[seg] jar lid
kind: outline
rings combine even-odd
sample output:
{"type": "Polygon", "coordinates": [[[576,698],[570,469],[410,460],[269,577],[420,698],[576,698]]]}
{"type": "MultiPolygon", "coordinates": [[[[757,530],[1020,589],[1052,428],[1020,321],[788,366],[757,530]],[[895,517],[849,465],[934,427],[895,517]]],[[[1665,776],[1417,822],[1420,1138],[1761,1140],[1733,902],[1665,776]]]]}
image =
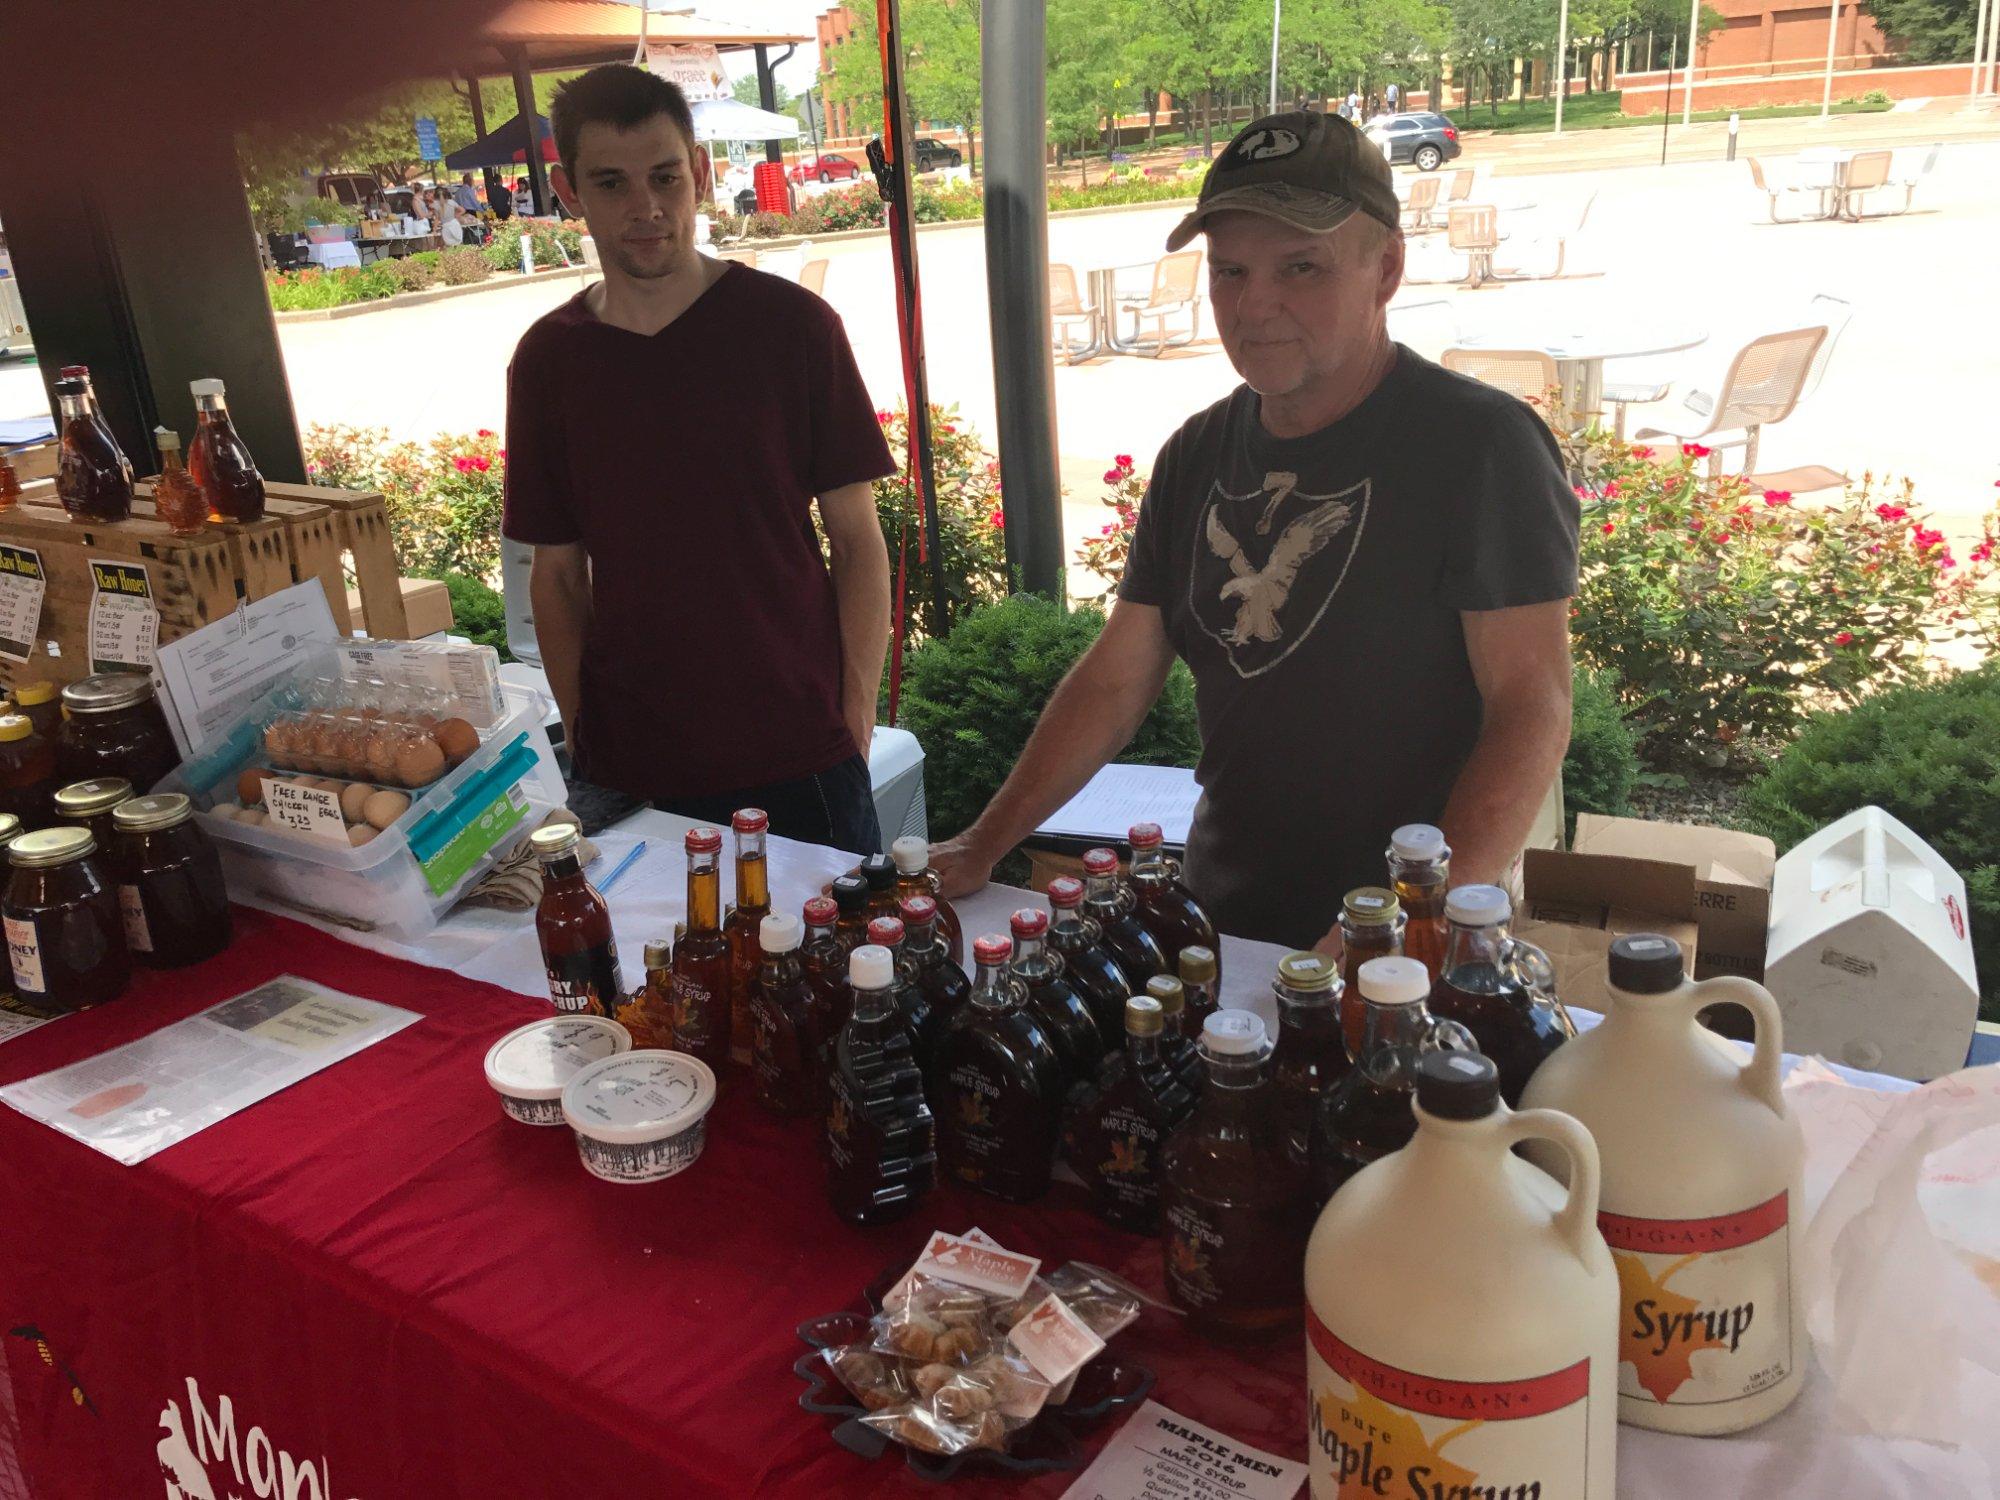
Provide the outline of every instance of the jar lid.
{"type": "Polygon", "coordinates": [[[535,1020],[504,1034],[486,1053],[484,1067],[488,1083],[499,1093],[522,1100],[559,1099],[567,1082],[590,1063],[631,1050],[629,1031],[616,1021],[594,1016],[560,1016],[535,1020]]]}
{"type": "Polygon", "coordinates": [[[907,930],[910,926],[935,922],[937,915],[937,904],[932,898],[921,894],[902,898],[900,905],[901,917],[907,930]]]}
{"type": "Polygon", "coordinates": [[[1427,1001],[1431,988],[1430,972],[1421,961],[1405,957],[1386,956],[1366,961],[1357,970],[1357,987],[1365,1001],[1384,1006],[1401,1006],[1427,1001]]]}
{"type": "Polygon", "coordinates": [[[895,863],[887,856],[879,854],[871,854],[862,861],[860,868],[861,877],[870,891],[886,891],[895,885],[897,870],[895,863]]]}
{"type": "Polygon", "coordinates": [[[1131,826],[1128,832],[1128,842],[1134,850],[1148,850],[1161,847],[1164,841],[1163,830],[1157,823],[1143,822],[1131,826]]]}
{"type": "Polygon", "coordinates": [[[154,697],[153,683],[147,675],[135,673],[100,673],[85,677],[64,687],[61,693],[63,705],[73,714],[105,713],[131,707],[154,697]]]}
{"type": "Polygon", "coordinates": [[[1143,1037],[1158,1036],[1163,1030],[1164,1020],[1160,1001],[1150,996],[1132,996],[1126,1002],[1124,1012],[1124,1024],[1127,1035],[1143,1037]]]}
{"type": "Polygon", "coordinates": [[[220,379],[211,377],[192,380],[189,386],[191,394],[197,398],[205,396],[222,396],[225,391],[225,383],[220,379]]]}
{"type": "Polygon", "coordinates": [[[897,917],[880,916],[869,921],[866,930],[867,943],[891,950],[905,940],[906,932],[901,919],[897,917]]]}
{"type": "Polygon", "coordinates": [[[832,897],[839,912],[851,913],[863,910],[867,905],[868,889],[866,884],[859,876],[843,875],[832,881],[832,897]]]}
{"type": "Polygon", "coordinates": [[[1056,909],[1071,909],[1081,906],[1085,893],[1083,883],[1072,876],[1059,876],[1049,883],[1047,893],[1051,906],[1056,909]]]}
{"type": "Polygon", "coordinates": [[[96,841],[90,830],[79,825],[68,825],[41,829],[15,837],[7,847],[9,862],[16,867],[33,868],[60,865],[89,855],[96,850],[96,841]]]}
{"type": "Polygon", "coordinates": [[[765,953],[782,954],[797,950],[801,945],[803,926],[799,918],[786,913],[773,913],[762,917],[759,926],[760,947],[765,953]]]}
{"type": "Polygon", "coordinates": [[[1362,887],[1347,893],[1344,899],[1344,912],[1350,923],[1358,926],[1391,925],[1400,914],[1400,901],[1393,891],[1378,887],[1362,887]]]}
{"type": "Polygon", "coordinates": [[[551,860],[574,851],[581,839],[578,825],[567,822],[544,824],[532,832],[529,841],[534,852],[543,860],[551,860]]]}
{"type": "Polygon", "coordinates": [[[114,808],[132,797],[134,789],[131,782],[124,778],[107,777],[74,782],[59,789],[54,796],[55,811],[66,817],[90,817],[114,808]]]}
{"type": "Polygon", "coordinates": [[[161,424],[154,429],[153,434],[156,448],[163,452],[168,451],[180,451],[181,441],[178,432],[161,424]]]}
{"type": "Polygon", "coordinates": [[[810,925],[823,927],[835,924],[839,909],[838,905],[832,897],[824,896],[815,896],[806,901],[803,908],[804,920],[810,925]]]}
{"type": "Polygon", "coordinates": [[[1324,955],[1312,952],[1293,952],[1285,956],[1278,965],[1279,983],[1291,990],[1312,992],[1331,989],[1338,977],[1337,966],[1324,955]]]}
{"type": "Polygon", "coordinates": [[[35,706],[56,700],[58,690],[54,683],[44,680],[16,684],[11,695],[16,703],[24,707],[35,706]]]}
{"type": "Polygon", "coordinates": [[[1202,1048],[1209,1055],[1224,1057],[1254,1056],[1264,1051],[1266,1046],[1266,1029],[1260,1017],[1250,1011],[1238,1009],[1221,1009],[1208,1016],[1204,1022],[1202,1033],[1202,1048]]]}
{"type": "Polygon", "coordinates": [[[571,1077],[561,1093],[564,1119],[579,1133],[606,1144],[639,1145],[667,1139],[691,1128],[706,1115],[716,1098],[715,1075],[701,1059],[675,1051],[642,1048],[593,1061],[571,1077]]]}
{"type": "Polygon", "coordinates": [[[168,829],[186,821],[192,816],[192,804],[187,794],[165,793],[130,799],[116,805],[111,814],[114,831],[147,832],[168,829]]]}
{"type": "Polygon", "coordinates": [[[990,967],[1006,964],[1012,956],[1012,942],[1010,937],[997,934],[987,934],[976,939],[973,946],[975,962],[980,965],[990,967]]]}
{"type": "Polygon", "coordinates": [[[1483,927],[1505,922],[1511,917],[1511,902],[1506,892],[1497,886],[1481,884],[1460,886],[1449,893],[1446,900],[1446,916],[1451,921],[1466,926],[1483,927]]]}
{"type": "Polygon", "coordinates": [[[1448,858],[1450,853],[1441,829],[1429,824],[1401,825],[1392,832],[1390,850],[1394,858],[1409,862],[1425,862],[1448,858]]]}
{"type": "Polygon", "coordinates": [[[21,826],[21,819],[13,813],[0,813],[0,846],[3,846],[20,832],[21,826]]]}
{"type": "Polygon", "coordinates": [[[893,841],[891,848],[891,857],[896,868],[900,873],[913,876],[921,873],[928,868],[929,861],[928,844],[925,840],[914,836],[903,836],[893,841]]]}
{"type": "Polygon", "coordinates": [[[1417,1061],[1417,1102],[1423,1111],[1443,1119],[1468,1120],[1483,1118],[1494,1113],[1501,1105],[1497,1065],[1478,1052],[1440,1051],[1425,1054],[1417,1061]]]}
{"type": "Polygon", "coordinates": [[[1213,981],[1217,976],[1218,964],[1214,951],[1204,945],[1191,945],[1178,951],[1177,964],[1179,975],[1184,984],[1213,981]]]}
{"type": "Polygon", "coordinates": [[[1684,981],[1682,948],[1673,938],[1657,934],[1622,934],[1611,943],[1608,958],[1608,978],[1611,988],[1635,994],[1661,994],[1676,991],[1684,981]]]}
{"type": "Polygon", "coordinates": [[[18,741],[30,737],[33,733],[33,725],[25,715],[9,712],[0,714],[0,743],[18,741]]]}
{"type": "Polygon", "coordinates": [[[1118,858],[1114,851],[1107,848],[1095,848],[1085,852],[1081,860],[1087,875],[1102,876],[1116,873],[1118,866],[1118,858]]]}

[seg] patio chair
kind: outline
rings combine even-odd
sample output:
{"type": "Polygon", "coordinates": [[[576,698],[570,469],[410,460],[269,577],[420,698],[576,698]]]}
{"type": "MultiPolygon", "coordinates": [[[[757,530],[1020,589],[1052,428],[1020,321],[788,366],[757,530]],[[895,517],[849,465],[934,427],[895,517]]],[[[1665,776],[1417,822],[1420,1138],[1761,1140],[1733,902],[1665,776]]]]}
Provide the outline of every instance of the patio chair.
{"type": "MultiPolygon", "coordinates": [[[[1837,343],[1853,315],[1853,304],[1830,294],[1820,293],[1811,297],[1806,316],[1795,327],[1817,323],[1826,330],[1826,337],[1815,354],[1798,399],[1802,403],[1815,393],[1824,377],[1837,343]]],[[[1705,417],[1713,410],[1715,399],[1713,394],[1695,387],[1686,394],[1683,405],[1698,417],[1705,417]]],[[[1635,399],[1662,399],[1656,397],[1635,399]]]]}
{"type": "Polygon", "coordinates": [[[1453,172],[1447,202],[1452,203],[1460,203],[1469,199],[1475,178],[1475,170],[1470,168],[1460,168],[1453,172]]]}
{"type": "Polygon", "coordinates": [[[1752,489],[1785,491],[1796,495],[1837,488],[1845,490],[1850,481],[1845,474],[1822,465],[1806,465],[1783,470],[1744,475],[1744,482],[1752,489]]]}
{"type": "Polygon", "coordinates": [[[1166,255],[1155,263],[1152,288],[1145,298],[1121,298],[1121,311],[1133,316],[1133,345],[1141,342],[1144,321],[1154,320],[1156,337],[1150,354],[1157,359],[1166,349],[1192,343],[1199,335],[1200,278],[1203,255],[1200,250],[1188,250],[1166,255]],[[1191,322],[1185,335],[1168,335],[1167,320],[1185,309],[1191,322]]]}
{"type": "Polygon", "coordinates": [[[1941,143],[1934,143],[1919,157],[1915,147],[1893,152],[1892,184],[1903,188],[1906,194],[1904,203],[1898,212],[1907,212],[1911,206],[1915,189],[1934,167],[1941,151],[1941,143]]]}
{"type": "Polygon", "coordinates": [[[1535,279],[1556,279],[1563,274],[1569,242],[1581,235],[1597,196],[1594,190],[1584,198],[1572,225],[1565,219],[1558,221],[1546,232],[1533,234],[1509,241],[1508,254],[1511,258],[1511,264],[1498,264],[1499,258],[1496,253],[1496,269],[1499,275],[1535,279]],[[1552,255],[1548,271],[1541,272],[1525,269],[1543,254],[1552,255]]]}
{"type": "Polygon", "coordinates": [[[1435,175],[1426,175],[1412,182],[1408,198],[1402,212],[1410,217],[1410,229],[1420,232],[1427,232],[1434,229],[1433,212],[1438,202],[1440,182],[1435,175]]]}
{"type": "Polygon", "coordinates": [[[1638,439],[1665,438],[1682,444],[1699,441],[1710,449],[1710,474],[1721,475],[1723,449],[1741,446],[1744,450],[1743,471],[1755,470],[1762,427],[1784,420],[1794,410],[1804,389],[1817,351],[1827,338],[1826,326],[1813,326],[1766,334],[1750,342],[1732,360],[1713,410],[1704,425],[1690,429],[1646,428],[1637,432],[1638,439]]]}
{"type": "Polygon", "coordinates": [[[1752,155],[1746,158],[1755,188],[1767,196],[1770,221],[1775,224],[1802,222],[1813,219],[1823,219],[1831,216],[1830,200],[1833,190],[1831,180],[1819,183],[1794,183],[1779,181],[1774,187],[1766,174],[1763,163],[1752,155]],[[1788,195],[1811,196],[1817,199],[1819,212],[1815,213],[1801,213],[1790,219],[1779,216],[1779,204],[1788,195]]]}
{"type": "Polygon", "coordinates": [[[1888,150],[1872,150],[1858,153],[1850,159],[1840,194],[1840,216],[1851,222],[1858,222],[1864,217],[1887,216],[1862,214],[1859,206],[1862,196],[1894,185],[1891,180],[1892,152],[1888,150]]]}
{"type": "Polygon", "coordinates": [[[1464,284],[1473,289],[1499,284],[1500,278],[1495,275],[1493,265],[1494,252],[1498,244],[1497,209],[1491,205],[1462,205],[1449,208],[1447,224],[1447,239],[1450,249],[1466,256],[1467,266],[1464,284]]]}
{"type": "Polygon", "coordinates": [[[823,290],[829,264],[829,259],[822,257],[804,261],[800,269],[799,284],[806,289],[824,298],[823,290]]]}
{"type": "Polygon", "coordinates": [[[1097,346],[1095,336],[1096,310],[1084,302],[1079,292],[1077,275],[1073,267],[1063,262],[1049,265],[1049,295],[1053,336],[1058,352],[1062,353],[1066,363],[1073,365],[1095,353],[1097,346]],[[1067,325],[1078,322],[1084,323],[1086,336],[1081,344],[1072,341],[1067,325]]]}
{"type": "Polygon", "coordinates": [[[1444,368],[1467,376],[1506,392],[1547,411],[1560,402],[1561,380],[1555,360],[1544,351],[1452,347],[1443,352],[1440,361],[1444,368]]]}

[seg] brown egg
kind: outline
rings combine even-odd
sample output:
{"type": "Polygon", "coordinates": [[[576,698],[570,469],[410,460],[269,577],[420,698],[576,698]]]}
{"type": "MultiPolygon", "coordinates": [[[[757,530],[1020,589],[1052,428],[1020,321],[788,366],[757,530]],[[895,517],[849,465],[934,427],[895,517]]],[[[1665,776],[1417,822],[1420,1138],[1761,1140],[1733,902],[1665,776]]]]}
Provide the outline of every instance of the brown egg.
{"type": "Polygon", "coordinates": [[[430,735],[444,753],[450,765],[454,768],[461,764],[479,748],[478,732],[463,718],[448,718],[438,721],[430,735]]]}
{"type": "Polygon", "coordinates": [[[410,807],[410,798],[403,793],[391,790],[374,791],[366,800],[362,809],[365,820],[377,830],[386,829],[410,807]]]}
{"type": "Polygon", "coordinates": [[[356,782],[346,786],[340,794],[342,816],[350,825],[363,821],[365,804],[375,792],[374,788],[365,783],[356,782]]]}
{"type": "Polygon", "coordinates": [[[396,779],[405,786],[414,787],[424,786],[437,779],[446,769],[445,754],[434,741],[425,737],[411,739],[398,747],[396,754],[396,779]]]}
{"type": "Polygon", "coordinates": [[[291,768],[297,764],[298,733],[296,725],[289,720],[278,720],[269,725],[264,734],[264,746],[274,765],[283,768],[291,768]]]}
{"type": "Polygon", "coordinates": [[[263,800],[262,781],[265,774],[261,768],[251,767],[244,770],[239,776],[236,788],[238,801],[245,806],[259,803],[263,800]]]}
{"type": "Polygon", "coordinates": [[[316,771],[328,771],[336,768],[341,758],[341,729],[337,721],[330,715],[317,716],[311,727],[309,737],[310,754],[301,761],[305,769],[316,771]]]}
{"type": "Polygon", "coordinates": [[[375,827],[365,824],[358,824],[347,830],[351,845],[357,847],[367,844],[378,836],[378,831],[375,827]]]}
{"type": "Polygon", "coordinates": [[[379,727],[371,730],[365,745],[366,774],[376,782],[394,781],[396,774],[396,756],[400,739],[398,731],[390,727],[379,727]]]}

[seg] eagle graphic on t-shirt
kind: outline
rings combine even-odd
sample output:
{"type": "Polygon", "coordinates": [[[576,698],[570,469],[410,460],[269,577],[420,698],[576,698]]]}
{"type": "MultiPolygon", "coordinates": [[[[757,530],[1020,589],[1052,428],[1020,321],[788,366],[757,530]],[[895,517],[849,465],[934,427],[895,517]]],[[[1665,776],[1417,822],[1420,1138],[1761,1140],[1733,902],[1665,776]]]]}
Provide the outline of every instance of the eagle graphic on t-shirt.
{"type": "Polygon", "coordinates": [[[1201,525],[1206,547],[1197,547],[1190,601],[1203,628],[1228,650],[1232,664],[1242,676],[1254,676],[1274,665],[1308,635],[1343,580],[1369,496],[1366,482],[1335,494],[1309,494],[1298,490],[1296,474],[1275,472],[1265,476],[1264,487],[1247,495],[1233,495],[1216,485],[1201,525]],[[1348,532],[1343,547],[1331,545],[1348,532]],[[1275,533],[1268,545],[1260,540],[1275,533]]]}

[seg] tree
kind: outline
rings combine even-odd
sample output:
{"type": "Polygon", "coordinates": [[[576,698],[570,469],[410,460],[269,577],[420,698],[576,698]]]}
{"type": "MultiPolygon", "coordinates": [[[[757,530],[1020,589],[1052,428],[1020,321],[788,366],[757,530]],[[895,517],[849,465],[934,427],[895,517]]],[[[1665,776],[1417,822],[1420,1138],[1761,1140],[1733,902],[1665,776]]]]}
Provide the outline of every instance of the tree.
{"type": "MultiPolygon", "coordinates": [[[[863,134],[880,133],[882,120],[883,90],[879,36],[874,6],[864,4],[855,9],[855,23],[849,36],[821,57],[824,100],[848,105],[853,122],[863,134]]],[[[908,59],[906,47],[905,65],[907,78],[908,59]]]]}
{"type": "MultiPolygon", "coordinates": [[[[756,108],[763,108],[758,77],[753,73],[737,78],[732,85],[732,94],[735,100],[756,108]]],[[[775,111],[782,112],[790,110],[793,99],[783,82],[774,78],[775,111]]]]}
{"type": "Polygon", "coordinates": [[[982,0],[906,0],[903,10],[910,60],[905,69],[913,117],[946,122],[958,128],[966,143],[969,161],[976,161],[973,138],[981,117],[981,56],[982,0]]]}
{"type": "Polygon", "coordinates": [[[1226,87],[1250,81],[1258,75],[1259,41],[1268,49],[1270,12],[1263,0],[1153,0],[1142,13],[1145,32],[1162,63],[1162,82],[1177,94],[1203,94],[1203,135],[1206,152],[1213,154],[1215,108],[1218,94],[1226,87]]]}
{"type": "MultiPolygon", "coordinates": [[[[1060,150],[1074,143],[1084,152],[1103,141],[1103,132],[1138,102],[1138,78],[1124,45],[1138,22],[1139,0],[1050,0],[1047,16],[1047,78],[1048,140],[1060,150]]],[[[1081,167],[1088,183],[1087,154],[1081,167]]]]}
{"type": "Polygon", "coordinates": [[[1977,0],[1863,0],[1864,6],[1890,38],[1904,42],[1908,60],[1920,63],[1959,61],[1970,59],[1975,39],[1977,0]]]}

